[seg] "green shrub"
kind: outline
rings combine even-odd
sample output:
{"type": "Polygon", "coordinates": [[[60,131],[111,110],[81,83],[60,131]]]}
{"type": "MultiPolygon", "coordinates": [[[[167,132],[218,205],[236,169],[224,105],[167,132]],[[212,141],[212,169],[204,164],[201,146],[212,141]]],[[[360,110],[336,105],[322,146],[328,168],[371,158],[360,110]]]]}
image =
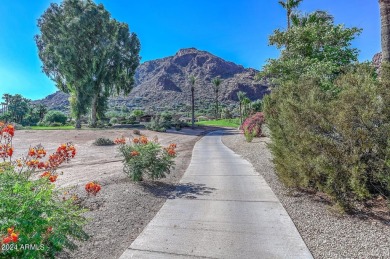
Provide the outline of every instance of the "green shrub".
{"type": "Polygon", "coordinates": [[[278,175],[287,185],[313,189],[325,192],[335,199],[333,200],[346,208],[352,205],[354,201],[365,199],[378,194],[389,196],[390,190],[390,117],[390,78],[386,64],[382,69],[382,81],[378,80],[372,67],[365,64],[355,66],[347,73],[338,77],[330,88],[325,89],[320,81],[313,78],[302,79],[298,82],[287,82],[272,91],[271,95],[265,98],[265,111],[272,141],[270,145],[278,175]]]}
{"type": "Polygon", "coordinates": [[[244,135],[247,142],[252,142],[252,141],[256,135],[256,131],[251,131],[247,129],[244,129],[244,135]]]}
{"type": "Polygon", "coordinates": [[[134,181],[141,181],[146,176],[152,179],[165,178],[167,173],[168,175],[175,164],[174,159],[176,155],[176,150],[175,152],[176,144],[171,144],[168,148],[164,148],[156,141],[150,141],[144,135],[139,138],[134,138],[130,144],[125,144],[124,139],[117,139],[116,143],[120,144],[119,150],[123,158],[124,172],[134,181]]]}
{"type": "Polygon", "coordinates": [[[53,123],[60,123],[61,125],[65,124],[67,120],[67,116],[62,112],[61,111],[51,110],[45,116],[43,120],[45,122],[48,124],[53,123]]]}
{"type": "Polygon", "coordinates": [[[7,228],[14,227],[16,233],[19,233],[19,238],[18,245],[25,244],[30,244],[34,245],[43,250],[35,249],[3,250],[0,254],[6,257],[23,258],[35,258],[54,257],[57,252],[62,250],[63,247],[75,250],[76,246],[73,240],[85,240],[89,237],[82,229],[82,225],[86,224],[86,219],[81,215],[84,211],[74,204],[72,199],[63,200],[60,191],[54,189],[54,185],[44,178],[36,180],[29,180],[23,177],[11,169],[8,169],[4,172],[0,173],[0,216],[1,220],[0,229],[0,236],[5,236],[7,232],[7,228]]]}
{"type": "Polygon", "coordinates": [[[43,121],[41,121],[37,123],[37,126],[44,127],[49,126],[49,124],[43,121]]]}
{"type": "Polygon", "coordinates": [[[146,125],[146,128],[149,130],[160,132],[165,132],[167,129],[167,123],[161,120],[162,119],[158,116],[151,118],[151,122],[146,125]]]}
{"type": "Polygon", "coordinates": [[[98,140],[97,138],[93,144],[96,146],[106,146],[115,145],[114,141],[111,140],[107,138],[98,138],[98,140]]]}
{"type": "Polygon", "coordinates": [[[118,122],[118,118],[117,117],[113,117],[111,118],[109,123],[112,124],[117,124],[118,122]]]}

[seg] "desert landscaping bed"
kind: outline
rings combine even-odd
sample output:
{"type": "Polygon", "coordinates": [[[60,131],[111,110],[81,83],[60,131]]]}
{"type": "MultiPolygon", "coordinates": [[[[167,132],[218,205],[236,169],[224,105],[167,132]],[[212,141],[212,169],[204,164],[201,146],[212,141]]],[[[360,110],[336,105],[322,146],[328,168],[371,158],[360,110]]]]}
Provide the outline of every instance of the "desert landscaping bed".
{"type": "Polygon", "coordinates": [[[342,215],[333,211],[326,199],[320,195],[306,194],[291,191],[283,186],[274,171],[270,153],[266,146],[270,139],[266,138],[255,138],[252,143],[247,143],[243,135],[235,130],[223,136],[223,143],[237,153],[252,163],[258,173],[263,176],[283,205],[289,214],[310,250],[315,258],[390,258],[390,224],[388,211],[383,213],[379,212],[377,213],[382,216],[380,220],[375,219],[375,217],[362,214],[348,215],[342,215]]]}
{"type": "Polygon", "coordinates": [[[25,130],[18,131],[14,138],[15,156],[17,157],[23,154],[27,147],[42,144],[50,154],[60,143],[73,142],[77,150],[77,156],[68,164],[64,164],[60,169],[63,173],[55,184],[62,188],[69,188],[78,195],[80,204],[88,210],[85,214],[90,220],[84,229],[91,236],[88,241],[78,243],[79,248],[74,251],[66,251],[60,254],[58,258],[118,258],[127,248],[159,210],[167,198],[175,198],[175,187],[190,163],[193,146],[209,128],[199,128],[195,130],[185,129],[179,132],[171,131],[164,133],[160,133],[144,130],[140,132],[150,138],[157,136],[162,145],[176,142],[178,155],[176,159],[176,167],[167,178],[156,181],[145,181],[138,183],[132,182],[122,171],[122,163],[116,146],[96,146],[92,143],[99,137],[114,139],[121,136],[128,138],[134,136],[132,130],[128,129],[102,130],[41,131],[25,130]],[[96,197],[92,196],[87,199],[84,187],[85,183],[91,181],[98,181],[102,186],[102,190],[96,197]]]}

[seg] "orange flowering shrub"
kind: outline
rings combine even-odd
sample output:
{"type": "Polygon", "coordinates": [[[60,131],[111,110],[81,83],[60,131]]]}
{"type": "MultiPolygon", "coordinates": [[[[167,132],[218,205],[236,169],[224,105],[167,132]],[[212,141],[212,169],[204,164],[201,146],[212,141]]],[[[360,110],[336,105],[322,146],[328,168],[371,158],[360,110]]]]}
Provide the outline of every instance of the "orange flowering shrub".
{"type": "MultiPolygon", "coordinates": [[[[71,143],[61,144],[54,153],[48,156],[44,147],[40,145],[29,148],[24,157],[13,159],[14,151],[12,140],[16,132],[12,125],[0,122],[0,164],[0,221],[0,257],[19,258],[33,258],[54,257],[56,253],[66,247],[71,249],[76,247],[73,240],[85,240],[88,236],[81,227],[87,222],[82,214],[84,211],[75,204],[73,199],[62,199],[61,191],[55,188],[54,184],[59,176],[57,170],[63,163],[67,163],[76,156],[76,147],[71,143]],[[19,243],[37,245],[39,249],[28,250],[24,249],[6,249],[13,243],[19,243]]],[[[92,190],[95,195],[101,190],[99,185],[92,190]]]]}
{"type": "Polygon", "coordinates": [[[123,158],[124,172],[135,181],[139,181],[143,179],[145,175],[146,175],[152,179],[156,179],[165,177],[175,165],[174,160],[176,156],[176,144],[170,144],[168,147],[164,148],[158,143],[158,139],[154,138],[151,142],[146,136],[142,136],[139,138],[133,138],[128,144],[125,142],[120,142],[119,150],[123,158]]]}

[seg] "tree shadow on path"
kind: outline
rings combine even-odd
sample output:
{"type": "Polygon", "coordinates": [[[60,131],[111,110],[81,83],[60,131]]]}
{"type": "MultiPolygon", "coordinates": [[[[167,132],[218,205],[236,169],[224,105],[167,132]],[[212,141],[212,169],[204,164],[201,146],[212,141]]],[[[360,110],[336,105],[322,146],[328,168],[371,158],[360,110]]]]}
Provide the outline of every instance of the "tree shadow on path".
{"type": "Polygon", "coordinates": [[[144,191],[148,192],[152,194],[156,197],[171,199],[181,198],[190,199],[197,199],[197,196],[202,196],[210,194],[217,189],[208,187],[204,184],[186,183],[176,183],[176,184],[160,182],[141,182],[139,185],[143,187],[144,191]]]}

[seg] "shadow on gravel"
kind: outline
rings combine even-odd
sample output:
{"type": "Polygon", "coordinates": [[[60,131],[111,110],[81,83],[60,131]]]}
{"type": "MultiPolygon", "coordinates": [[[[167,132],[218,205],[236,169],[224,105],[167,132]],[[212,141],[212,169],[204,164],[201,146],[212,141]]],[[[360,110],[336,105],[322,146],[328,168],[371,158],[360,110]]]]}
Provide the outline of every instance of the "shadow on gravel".
{"type": "Polygon", "coordinates": [[[156,197],[171,199],[181,198],[190,199],[195,199],[199,196],[208,195],[212,193],[212,192],[217,189],[208,187],[203,184],[185,183],[181,183],[173,184],[161,182],[141,182],[139,186],[142,186],[145,191],[150,193],[156,197]]]}

